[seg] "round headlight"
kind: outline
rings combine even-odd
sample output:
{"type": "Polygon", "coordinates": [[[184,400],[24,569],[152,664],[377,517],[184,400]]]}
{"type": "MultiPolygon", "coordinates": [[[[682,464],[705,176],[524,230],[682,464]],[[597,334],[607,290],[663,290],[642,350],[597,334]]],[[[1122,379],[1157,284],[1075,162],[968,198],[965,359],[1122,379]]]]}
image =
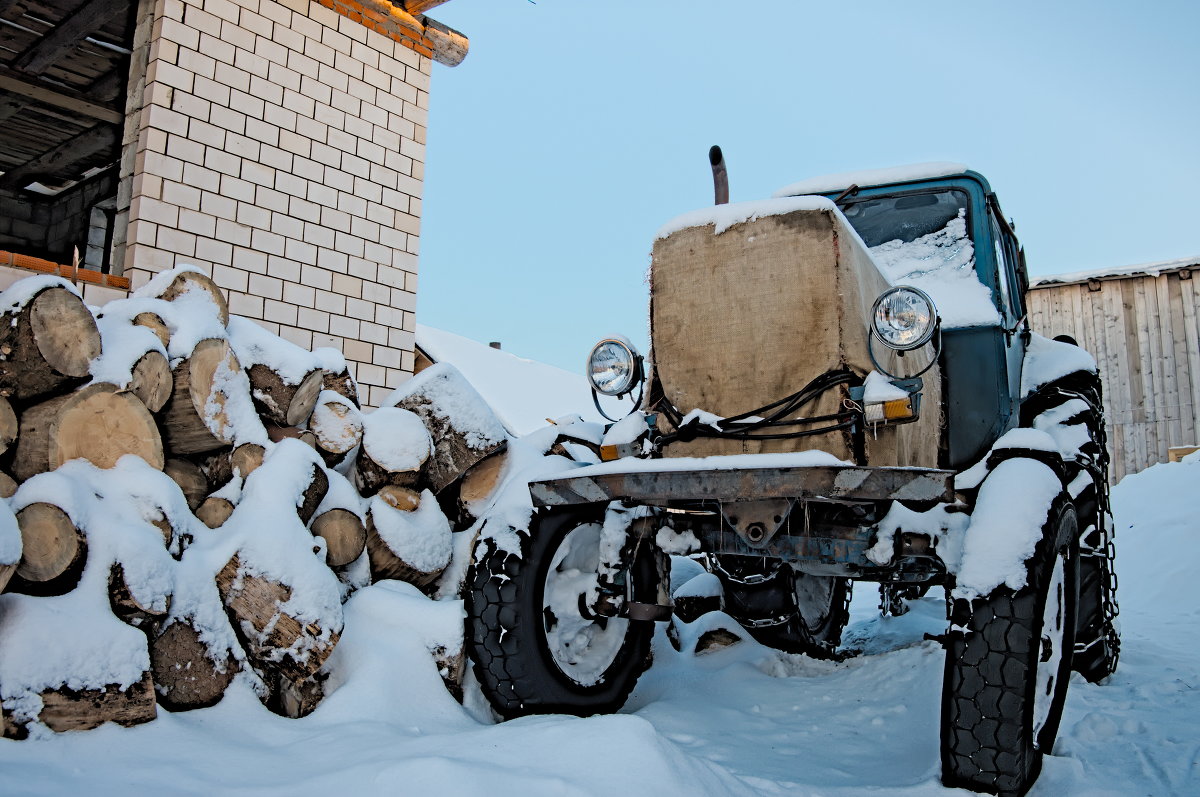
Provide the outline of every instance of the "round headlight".
{"type": "Polygon", "coordinates": [[[639,357],[631,342],[621,337],[603,339],[592,349],[588,357],[586,371],[590,383],[597,392],[611,396],[619,396],[629,392],[634,388],[640,376],[639,357]]]}
{"type": "Polygon", "coordinates": [[[921,290],[906,286],[897,286],[887,290],[876,300],[872,313],[873,330],[877,337],[888,347],[898,350],[911,350],[923,346],[933,337],[937,324],[937,313],[932,299],[921,290]]]}

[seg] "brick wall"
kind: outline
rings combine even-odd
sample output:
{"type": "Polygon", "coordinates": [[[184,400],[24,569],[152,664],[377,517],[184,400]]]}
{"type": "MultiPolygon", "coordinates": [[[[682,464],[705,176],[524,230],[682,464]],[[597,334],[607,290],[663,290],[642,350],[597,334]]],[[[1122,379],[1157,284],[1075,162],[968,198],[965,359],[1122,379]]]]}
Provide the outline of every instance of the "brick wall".
{"type": "Polygon", "coordinates": [[[159,271],[186,262],[206,270],[228,292],[231,312],[256,320],[279,335],[305,347],[332,346],[343,352],[355,373],[364,402],[372,406],[413,371],[419,223],[431,60],[403,37],[372,28],[315,0],[143,0],[144,91],[129,101],[134,112],[126,132],[126,166],[118,210],[128,217],[121,262],[135,289],[159,271]]]}

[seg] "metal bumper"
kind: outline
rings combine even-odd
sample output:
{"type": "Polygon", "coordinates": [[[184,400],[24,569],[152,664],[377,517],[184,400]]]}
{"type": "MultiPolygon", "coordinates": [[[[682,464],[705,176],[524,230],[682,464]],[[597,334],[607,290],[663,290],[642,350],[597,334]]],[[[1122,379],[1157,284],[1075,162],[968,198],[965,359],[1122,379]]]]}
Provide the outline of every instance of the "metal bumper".
{"type": "Polygon", "coordinates": [[[560,477],[531,482],[530,491],[535,506],[550,507],[621,500],[637,504],[663,507],[704,501],[728,502],[773,499],[838,502],[898,500],[920,502],[953,500],[953,472],[926,468],[833,466],[765,467],[678,470],[662,468],[659,464],[670,460],[633,460],[627,470],[614,471],[604,466],[589,466],[560,477]]]}

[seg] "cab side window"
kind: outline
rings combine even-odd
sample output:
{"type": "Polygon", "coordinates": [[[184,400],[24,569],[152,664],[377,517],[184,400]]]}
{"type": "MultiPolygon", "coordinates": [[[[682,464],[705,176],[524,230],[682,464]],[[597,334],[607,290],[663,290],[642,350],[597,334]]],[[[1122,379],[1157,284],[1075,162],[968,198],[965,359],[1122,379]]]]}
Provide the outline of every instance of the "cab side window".
{"type": "Polygon", "coordinates": [[[996,281],[998,294],[997,298],[1004,311],[1007,323],[1012,326],[1024,316],[1024,309],[1018,276],[1019,267],[1019,254],[1016,249],[1015,241],[1004,225],[999,224],[994,216],[989,212],[995,250],[995,259],[997,268],[996,281]]]}

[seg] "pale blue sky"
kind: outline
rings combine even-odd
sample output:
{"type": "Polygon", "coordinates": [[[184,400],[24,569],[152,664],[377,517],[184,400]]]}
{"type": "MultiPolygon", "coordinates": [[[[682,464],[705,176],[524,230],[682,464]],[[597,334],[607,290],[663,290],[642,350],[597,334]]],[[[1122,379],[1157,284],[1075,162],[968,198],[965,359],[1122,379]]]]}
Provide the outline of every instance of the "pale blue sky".
{"type": "Polygon", "coordinates": [[[707,147],[720,143],[728,160],[733,201],[763,198],[790,182],[821,174],[928,161],[962,161],[988,177],[1018,229],[1034,275],[1200,256],[1200,52],[1200,2],[859,2],[659,0],[453,0],[430,13],[471,38],[470,55],[455,69],[434,65],[420,263],[418,321],[483,341],[499,340],[514,353],[578,371],[594,340],[619,331],[643,346],[647,338],[645,270],[654,233],[666,220],[712,202],[707,147]]]}

